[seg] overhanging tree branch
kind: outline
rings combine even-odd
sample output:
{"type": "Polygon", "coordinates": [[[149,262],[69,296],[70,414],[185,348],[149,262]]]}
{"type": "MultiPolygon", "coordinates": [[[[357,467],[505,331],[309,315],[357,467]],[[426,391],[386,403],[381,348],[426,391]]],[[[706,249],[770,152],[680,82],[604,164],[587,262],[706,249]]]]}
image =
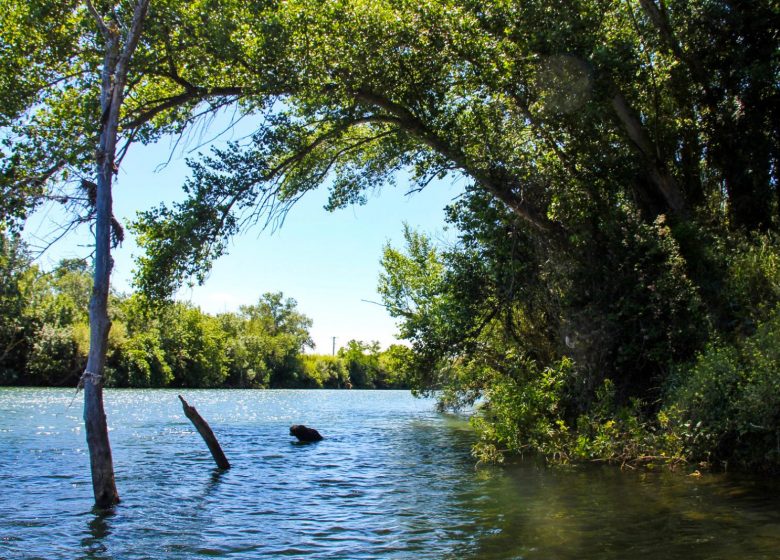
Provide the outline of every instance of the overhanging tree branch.
{"type": "Polygon", "coordinates": [[[244,88],[240,87],[219,87],[215,88],[194,87],[176,95],[154,101],[149,103],[158,103],[153,107],[144,111],[123,124],[126,129],[132,129],[137,128],[147,123],[162,112],[185,104],[189,102],[205,100],[210,97],[227,97],[231,96],[240,97],[244,94],[244,88]]]}
{"type": "Polygon", "coordinates": [[[429,128],[422,121],[406,108],[374,92],[366,90],[359,90],[354,93],[356,99],[369,105],[381,108],[396,117],[401,128],[415,138],[454,163],[459,168],[472,177],[492,194],[507,205],[513,212],[539,231],[547,233],[554,233],[559,227],[539,212],[513,194],[508,184],[501,181],[497,181],[487,172],[481,170],[462,153],[459,148],[448,143],[429,128]]]}

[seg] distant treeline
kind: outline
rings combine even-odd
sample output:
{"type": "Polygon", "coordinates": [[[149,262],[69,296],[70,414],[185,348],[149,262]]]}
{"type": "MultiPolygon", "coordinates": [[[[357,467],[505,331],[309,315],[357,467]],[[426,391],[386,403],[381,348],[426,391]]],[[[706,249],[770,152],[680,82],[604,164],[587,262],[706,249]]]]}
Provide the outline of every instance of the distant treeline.
{"type": "MultiPolygon", "coordinates": [[[[398,374],[408,349],[397,345],[381,352],[379,344],[351,340],[336,356],[304,354],[304,349],[313,347],[309,331],[312,321],[297,309],[296,302],[280,293],[266,293],[253,305],[242,306],[237,312],[210,315],[187,303],[150,304],[138,295],[112,294],[110,302],[111,328],[105,376],[105,386],[123,387],[360,388],[402,388],[403,384],[398,374]]],[[[88,305],[91,288],[91,276],[88,264],[79,260],[63,260],[52,271],[43,271],[32,262],[22,242],[16,238],[0,235],[0,385],[72,386],[76,384],[85,366],[89,344],[88,305]]]]}

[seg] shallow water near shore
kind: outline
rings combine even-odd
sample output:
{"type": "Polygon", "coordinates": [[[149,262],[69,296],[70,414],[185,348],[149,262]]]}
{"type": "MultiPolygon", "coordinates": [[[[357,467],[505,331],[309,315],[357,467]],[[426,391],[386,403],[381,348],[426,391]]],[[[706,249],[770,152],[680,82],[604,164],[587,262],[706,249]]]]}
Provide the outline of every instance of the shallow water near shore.
{"type": "Polygon", "coordinates": [[[415,399],[406,391],[246,391],[185,390],[180,392],[212,426],[233,468],[217,471],[203,441],[183,414],[175,390],[106,390],[105,399],[121,504],[108,514],[93,512],[87,452],[81,416],[81,395],[72,403],[74,390],[0,388],[0,559],[72,559],[309,558],[638,559],[780,559],[780,486],[768,479],[714,475],[693,478],[678,474],[627,472],[610,467],[548,469],[528,460],[503,467],[476,468],[469,452],[474,437],[463,418],[435,413],[433,401],[415,399]],[[287,431],[294,422],[316,427],[326,438],[314,444],[297,444],[287,431]]]}

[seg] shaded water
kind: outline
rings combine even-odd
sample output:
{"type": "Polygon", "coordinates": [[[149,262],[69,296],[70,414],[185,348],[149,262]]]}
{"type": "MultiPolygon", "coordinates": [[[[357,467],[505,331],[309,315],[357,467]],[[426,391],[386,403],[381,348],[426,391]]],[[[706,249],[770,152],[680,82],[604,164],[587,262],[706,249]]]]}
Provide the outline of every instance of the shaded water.
{"type": "Polygon", "coordinates": [[[637,559],[780,559],[780,487],[770,482],[711,475],[696,479],[678,475],[629,473],[610,468],[545,469],[528,462],[501,468],[475,469],[469,450],[472,436],[463,420],[434,413],[432,402],[413,399],[407,392],[319,391],[187,391],[185,396],[211,424],[234,468],[222,474],[215,470],[203,442],[183,415],[175,391],[111,390],[105,392],[121,504],[109,515],[93,513],[80,398],[70,407],[73,391],[46,389],[0,389],[0,559],[67,559],[312,558],[637,559]],[[294,444],[287,427],[295,422],[317,427],[327,439],[315,444],[294,444]]]}

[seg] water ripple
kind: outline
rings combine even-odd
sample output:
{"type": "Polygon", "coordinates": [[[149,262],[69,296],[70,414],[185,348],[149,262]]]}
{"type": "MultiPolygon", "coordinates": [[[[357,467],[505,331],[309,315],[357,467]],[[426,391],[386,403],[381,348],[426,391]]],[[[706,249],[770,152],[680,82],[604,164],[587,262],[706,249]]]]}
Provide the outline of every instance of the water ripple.
{"type": "Polygon", "coordinates": [[[778,489],[706,477],[693,485],[689,480],[653,475],[644,478],[611,470],[549,471],[528,464],[476,471],[469,453],[472,435],[459,418],[435,414],[431,401],[420,401],[403,392],[317,391],[188,391],[186,397],[212,425],[234,467],[225,472],[216,470],[202,440],[183,416],[175,391],[106,391],[106,405],[122,502],[110,515],[92,512],[88,463],[78,411],[68,407],[73,392],[41,389],[0,389],[0,411],[0,559],[71,559],[322,558],[356,559],[371,558],[535,559],[550,558],[766,558],[780,556],[778,489]],[[315,444],[296,444],[286,432],[293,422],[315,425],[327,439],[315,444]]]}

